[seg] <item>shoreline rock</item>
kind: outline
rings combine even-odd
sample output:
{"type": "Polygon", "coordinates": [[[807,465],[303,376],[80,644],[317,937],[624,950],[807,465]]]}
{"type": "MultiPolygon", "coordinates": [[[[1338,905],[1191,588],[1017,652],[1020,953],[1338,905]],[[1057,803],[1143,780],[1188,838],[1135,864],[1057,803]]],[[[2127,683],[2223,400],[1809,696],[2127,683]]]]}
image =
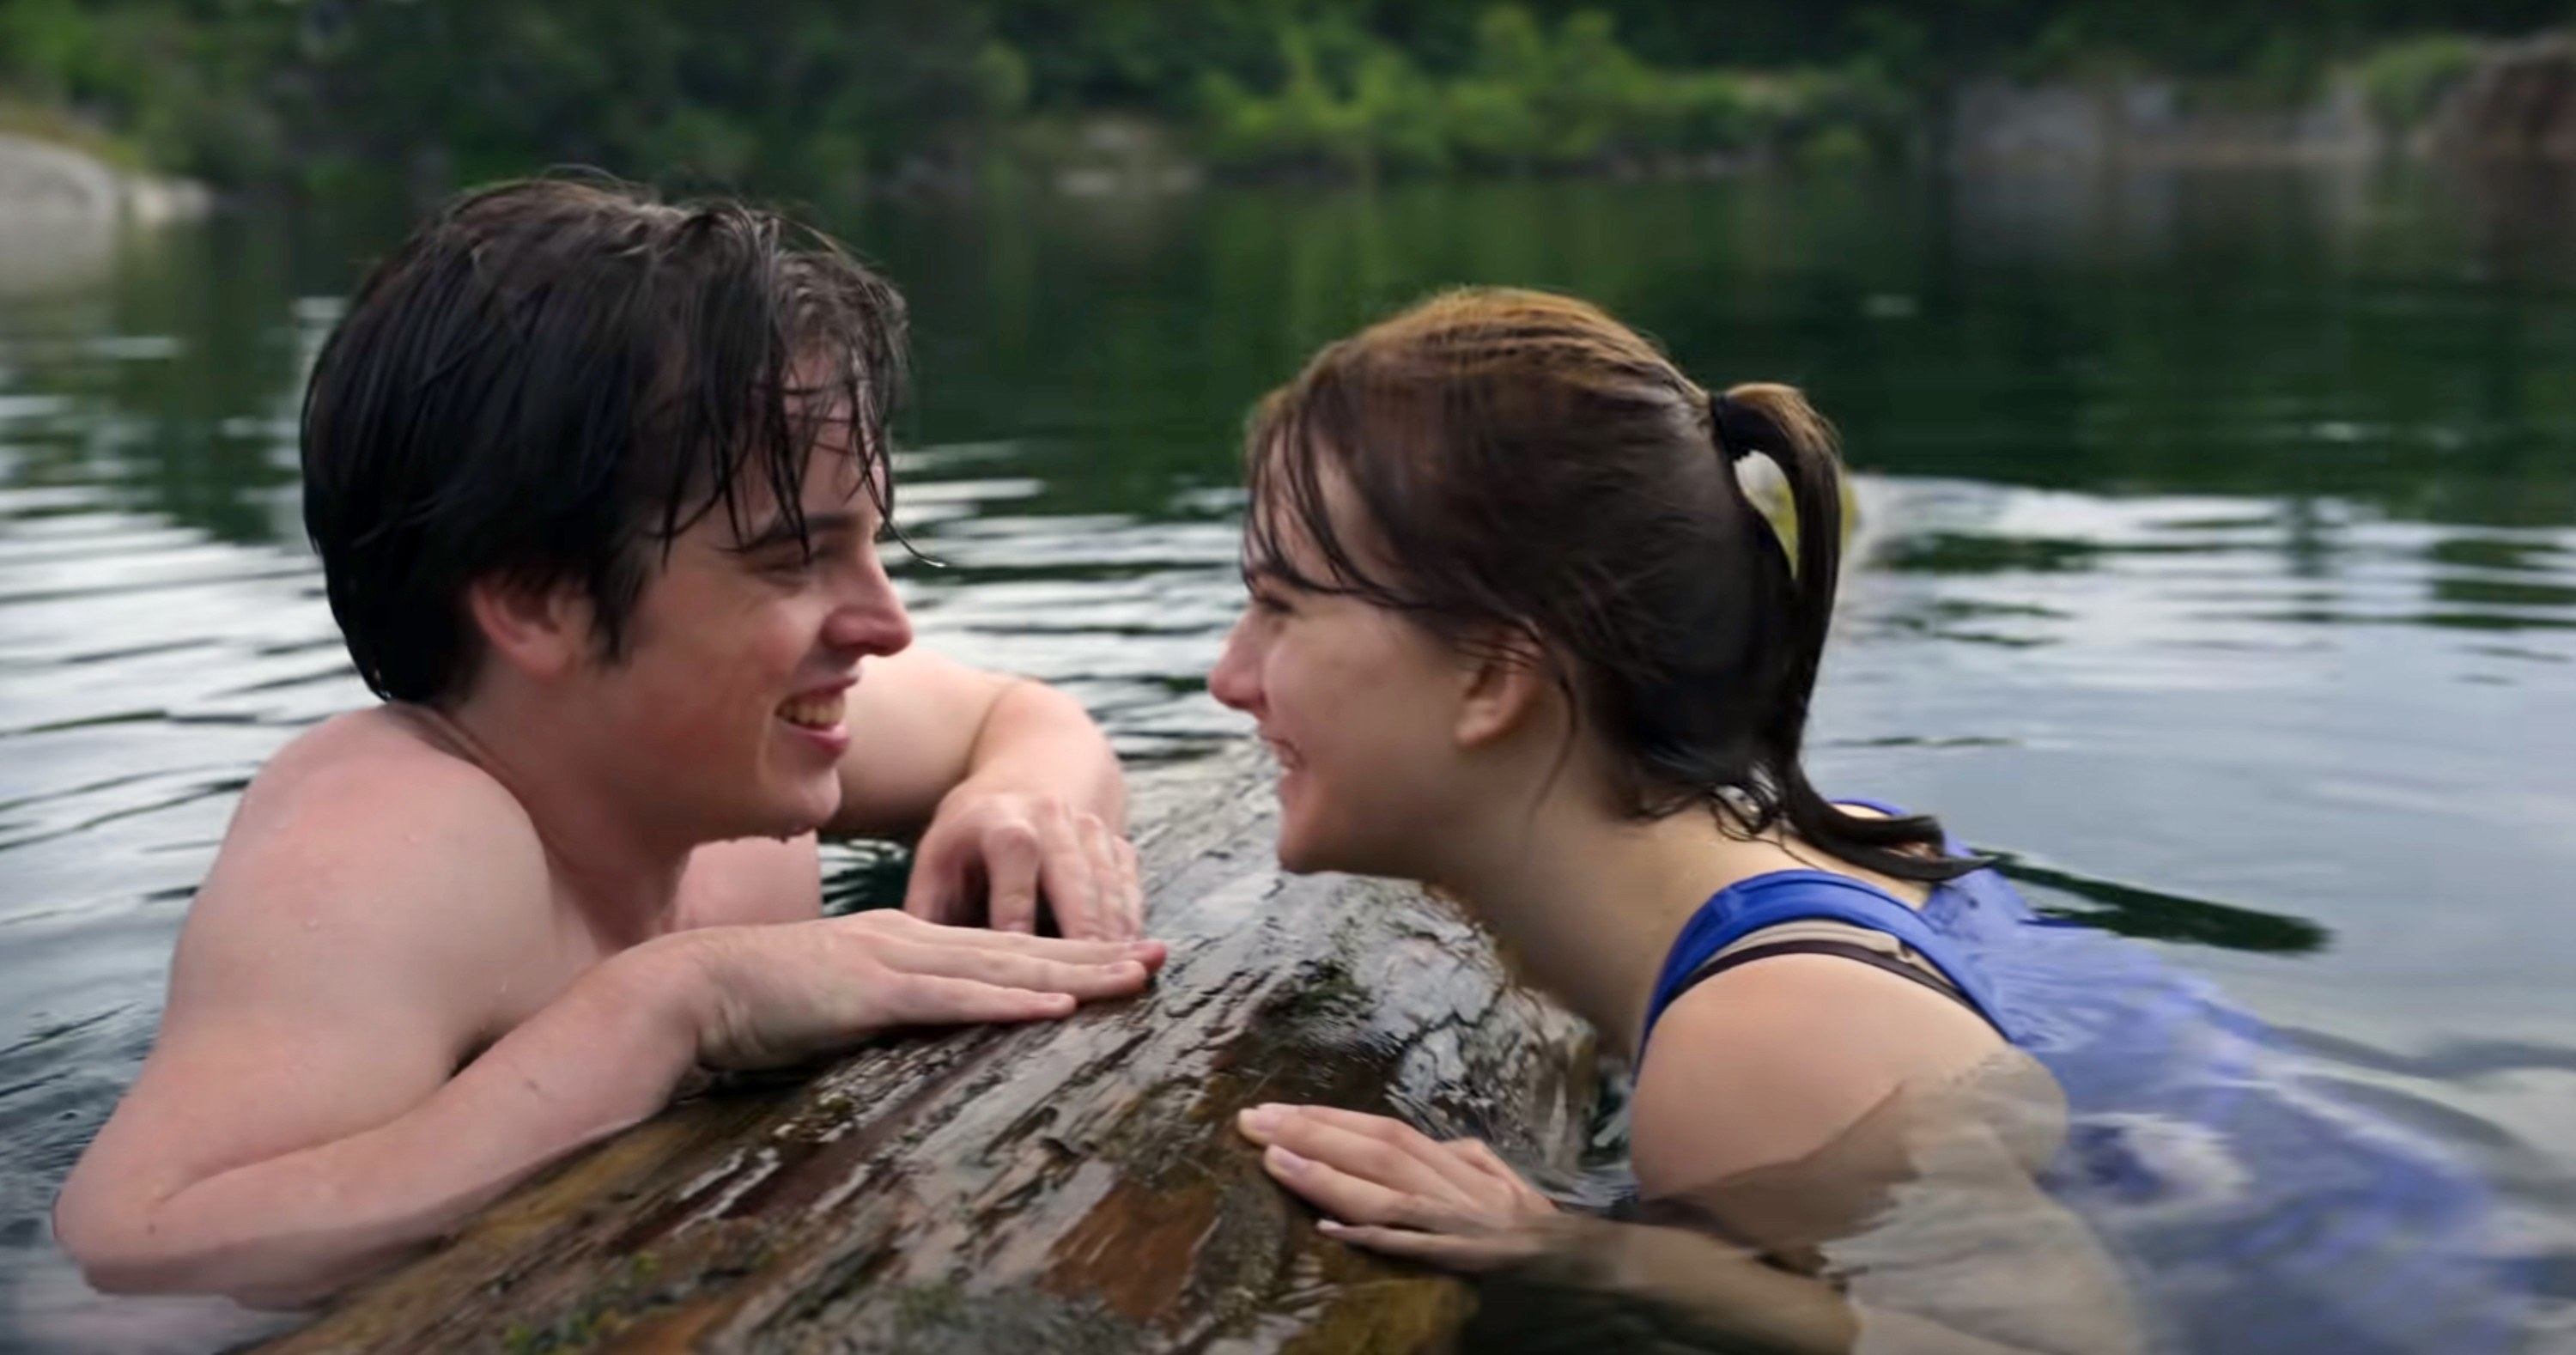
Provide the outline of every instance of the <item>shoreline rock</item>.
{"type": "Polygon", "coordinates": [[[0,133],[0,222],[149,226],[201,217],[211,210],[213,198],[206,186],[195,181],[126,173],[78,150],[14,134],[0,133]]]}
{"type": "Polygon", "coordinates": [[[2432,123],[2430,141],[2437,156],[2464,161],[2545,161],[2576,164],[2576,36],[2559,32],[2499,46],[2486,53],[2443,104],[2432,123]]]}
{"type": "Polygon", "coordinates": [[[2195,108],[2179,81],[2143,77],[2099,84],[2057,83],[2026,86],[1988,80],[1965,88],[1952,101],[1948,116],[1948,167],[1954,170],[2077,168],[2096,166],[2273,165],[2362,162],[2384,155],[2393,144],[2356,83],[2343,79],[2304,105],[2275,109],[2195,108]]]}

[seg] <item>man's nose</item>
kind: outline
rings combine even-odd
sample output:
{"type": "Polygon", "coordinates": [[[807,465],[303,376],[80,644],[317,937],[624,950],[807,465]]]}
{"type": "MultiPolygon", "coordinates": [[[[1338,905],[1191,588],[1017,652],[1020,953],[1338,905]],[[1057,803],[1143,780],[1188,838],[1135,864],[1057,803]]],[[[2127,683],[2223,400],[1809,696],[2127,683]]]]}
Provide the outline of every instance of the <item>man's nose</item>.
{"type": "Polygon", "coordinates": [[[1223,705],[1258,716],[1261,696],[1257,665],[1253,660],[1251,642],[1247,639],[1245,626],[1239,621],[1229,633],[1223,650],[1209,677],[1208,686],[1210,694],[1223,705]]]}
{"type": "Polygon", "coordinates": [[[831,647],[863,654],[890,655],[907,648],[913,640],[912,624],[898,593],[881,564],[871,559],[840,597],[826,622],[825,640],[831,647]]]}

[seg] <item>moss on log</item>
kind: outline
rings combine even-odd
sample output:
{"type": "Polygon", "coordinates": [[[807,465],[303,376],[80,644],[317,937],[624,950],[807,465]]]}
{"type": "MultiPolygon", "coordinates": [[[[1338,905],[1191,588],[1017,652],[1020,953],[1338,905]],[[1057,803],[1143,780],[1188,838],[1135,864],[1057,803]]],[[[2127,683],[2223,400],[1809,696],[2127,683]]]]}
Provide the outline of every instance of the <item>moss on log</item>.
{"type": "Polygon", "coordinates": [[[1153,933],[1172,942],[1171,960],[1148,995],[1045,1026],[906,1035],[876,1042],[809,1076],[697,1098],[556,1167],[491,1207],[444,1245],[352,1291],[307,1326],[259,1348],[266,1355],[366,1352],[1126,1352],[1412,1351],[1438,1346],[1469,1310],[1464,1285],[1352,1251],[1317,1234],[1309,1211],[1272,1185],[1232,1126],[1236,1110],[1267,1100],[1315,1101],[1402,1115],[1438,1132],[1477,1134],[1525,1165],[1572,1168],[1595,1097],[1593,1040],[1581,1023],[1509,983],[1483,934],[1418,891],[1340,877],[1285,877],[1274,867],[1270,783],[1246,754],[1140,776],[1136,816],[1153,933]]]}

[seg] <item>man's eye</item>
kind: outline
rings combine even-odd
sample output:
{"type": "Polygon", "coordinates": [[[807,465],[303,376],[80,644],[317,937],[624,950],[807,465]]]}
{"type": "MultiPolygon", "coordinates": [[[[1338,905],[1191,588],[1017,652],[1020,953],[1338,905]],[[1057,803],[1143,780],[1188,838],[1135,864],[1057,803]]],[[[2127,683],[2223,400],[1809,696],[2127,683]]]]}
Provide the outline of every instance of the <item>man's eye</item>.
{"type": "Polygon", "coordinates": [[[1251,595],[1252,604],[1256,610],[1266,615],[1285,617],[1293,614],[1293,607],[1286,599],[1274,593],[1256,592],[1251,595]]]}
{"type": "Polygon", "coordinates": [[[820,559],[817,553],[809,549],[790,549],[769,554],[762,558],[758,566],[763,572],[780,575],[800,575],[813,569],[820,559]]]}

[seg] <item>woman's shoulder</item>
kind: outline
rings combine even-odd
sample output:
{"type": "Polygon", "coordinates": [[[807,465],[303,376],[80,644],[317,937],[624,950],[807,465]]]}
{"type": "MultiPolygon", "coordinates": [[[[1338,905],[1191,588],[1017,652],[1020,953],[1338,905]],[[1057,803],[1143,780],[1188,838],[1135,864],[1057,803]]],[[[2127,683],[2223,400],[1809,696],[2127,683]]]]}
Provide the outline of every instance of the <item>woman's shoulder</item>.
{"type": "Polygon", "coordinates": [[[1836,955],[1781,954],[1729,969],[1686,991],[1666,1010],[1639,1064],[1631,1113],[1635,1168],[1647,1195],[1654,1196],[1803,1158],[1830,1142],[1905,1087],[1952,1079],[2009,1046],[1973,1009],[1925,985],[1836,955]]]}

